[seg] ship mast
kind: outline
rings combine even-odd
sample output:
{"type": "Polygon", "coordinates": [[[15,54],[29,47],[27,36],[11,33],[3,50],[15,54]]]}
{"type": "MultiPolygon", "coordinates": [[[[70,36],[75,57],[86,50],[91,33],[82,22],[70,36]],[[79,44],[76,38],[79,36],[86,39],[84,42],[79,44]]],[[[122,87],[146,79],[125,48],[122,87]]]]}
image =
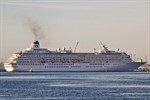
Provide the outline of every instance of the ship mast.
{"type": "Polygon", "coordinates": [[[78,41],[75,47],[74,52],[76,52],[77,47],[79,43],[78,41]]]}
{"type": "Polygon", "coordinates": [[[100,43],[102,47],[105,51],[108,51],[108,47],[104,44],[101,42],[100,43]]]}

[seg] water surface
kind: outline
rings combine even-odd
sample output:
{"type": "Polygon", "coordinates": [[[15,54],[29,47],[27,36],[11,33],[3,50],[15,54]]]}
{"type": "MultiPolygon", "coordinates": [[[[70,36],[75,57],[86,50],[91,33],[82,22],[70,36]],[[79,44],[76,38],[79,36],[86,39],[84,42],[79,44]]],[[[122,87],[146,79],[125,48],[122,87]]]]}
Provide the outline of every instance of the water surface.
{"type": "Polygon", "coordinates": [[[10,73],[4,72],[0,72],[0,100],[150,100],[150,74],[144,73],[146,72],[31,72],[33,73],[28,72],[24,73],[25,72],[14,72],[10,73]]]}

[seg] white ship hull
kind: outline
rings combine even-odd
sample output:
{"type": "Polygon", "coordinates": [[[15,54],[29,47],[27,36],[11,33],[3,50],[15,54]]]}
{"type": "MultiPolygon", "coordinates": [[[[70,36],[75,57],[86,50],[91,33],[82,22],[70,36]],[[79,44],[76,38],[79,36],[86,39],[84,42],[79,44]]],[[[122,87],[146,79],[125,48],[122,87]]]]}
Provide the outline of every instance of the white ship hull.
{"type": "Polygon", "coordinates": [[[123,64],[119,63],[111,64],[97,65],[85,63],[86,64],[81,63],[73,64],[52,64],[36,65],[29,65],[19,66],[5,65],[5,67],[6,71],[10,72],[15,71],[30,72],[30,71],[35,72],[50,72],[54,71],[56,72],[60,72],[64,71],[68,72],[72,71],[70,72],[84,72],[88,71],[95,72],[112,72],[116,71],[114,72],[127,71],[133,71],[139,67],[140,66],[144,64],[144,62],[132,62],[130,63],[123,64]]]}
{"type": "Polygon", "coordinates": [[[37,72],[56,71],[80,71],[84,72],[85,71],[110,71],[133,71],[146,62],[137,62],[132,62],[132,60],[129,55],[128,56],[125,52],[117,51],[111,51],[104,45],[102,45],[103,49],[101,52],[87,53],[74,53],[70,50],[66,50],[65,48],[60,49],[59,47],[57,51],[51,51],[45,48],[40,48],[40,45],[38,41],[34,41],[36,42],[33,42],[32,48],[29,48],[18,53],[13,54],[4,64],[5,69],[9,72],[16,71],[25,71],[29,72],[33,71],[34,72],[39,71],[37,72]]]}

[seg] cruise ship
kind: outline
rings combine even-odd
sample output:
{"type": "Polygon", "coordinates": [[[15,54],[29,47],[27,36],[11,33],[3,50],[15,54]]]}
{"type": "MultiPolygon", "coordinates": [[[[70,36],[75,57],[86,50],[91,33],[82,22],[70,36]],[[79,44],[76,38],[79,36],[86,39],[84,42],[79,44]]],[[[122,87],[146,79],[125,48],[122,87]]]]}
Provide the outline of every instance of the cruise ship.
{"type": "Polygon", "coordinates": [[[12,55],[4,64],[5,70],[8,72],[16,71],[20,71],[25,72],[23,71],[32,72],[37,72],[35,71],[42,72],[49,72],[54,71],[58,72],[63,71],[70,72],[70,71],[74,72],[78,71],[85,72],[89,71],[98,72],[107,72],[111,71],[112,72],[129,71],[133,71],[139,67],[140,66],[146,63],[142,61],[136,62],[131,59],[130,55],[126,54],[126,53],[119,50],[117,50],[113,51],[108,49],[105,45],[101,43],[101,44],[103,48],[102,50],[98,52],[88,53],[82,53],[72,52],[72,50],[71,49],[67,50],[66,48],[59,48],[55,50],[57,51],[51,51],[46,48],[41,48],[40,45],[39,41],[36,41],[32,43],[31,48],[28,48],[12,55]]]}

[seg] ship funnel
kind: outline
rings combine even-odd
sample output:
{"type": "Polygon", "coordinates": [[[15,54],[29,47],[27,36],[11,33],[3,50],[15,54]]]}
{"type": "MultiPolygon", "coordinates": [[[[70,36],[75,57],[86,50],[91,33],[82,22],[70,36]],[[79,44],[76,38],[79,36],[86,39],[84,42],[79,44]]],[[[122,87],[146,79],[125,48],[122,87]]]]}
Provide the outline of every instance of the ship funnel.
{"type": "Polygon", "coordinates": [[[32,48],[35,49],[39,49],[40,47],[39,41],[34,41],[36,42],[33,42],[32,48]]]}

